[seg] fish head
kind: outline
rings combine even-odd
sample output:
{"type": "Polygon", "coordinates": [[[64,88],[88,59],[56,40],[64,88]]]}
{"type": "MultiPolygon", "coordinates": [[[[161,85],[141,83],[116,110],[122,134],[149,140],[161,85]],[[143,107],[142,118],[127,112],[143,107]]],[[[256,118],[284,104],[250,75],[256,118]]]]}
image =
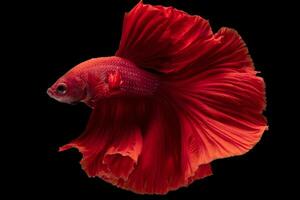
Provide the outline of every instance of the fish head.
{"type": "Polygon", "coordinates": [[[47,93],[50,97],[58,101],[63,103],[74,104],[79,102],[85,98],[86,98],[87,94],[86,89],[86,84],[84,80],[84,79],[77,75],[71,73],[65,75],[60,78],[49,88],[48,87],[47,93]]]}

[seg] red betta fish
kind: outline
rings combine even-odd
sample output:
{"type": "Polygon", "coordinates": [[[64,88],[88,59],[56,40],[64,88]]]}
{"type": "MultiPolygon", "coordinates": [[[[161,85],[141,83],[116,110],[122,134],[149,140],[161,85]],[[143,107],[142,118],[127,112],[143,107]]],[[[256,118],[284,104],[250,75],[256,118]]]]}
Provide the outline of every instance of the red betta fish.
{"type": "Polygon", "coordinates": [[[195,180],[203,178],[212,174],[210,162],[217,159],[245,154],[259,141],[267,126],[266,120],[262,113],[265,107],[265,88],[263,79],[258,76],[245,44],[237,32],[229,28],[221,28],[218,32],[213,33],[207,20],[197,16],[192,16],[182,11],[169,7],[146,5],[141,2],[125,15],[122,34],[119,48],[114,56],[90,59],[76,66],[59,79],[48,90],[49,96],[63,103],[83,102],[93,109],[86,129],[81,136],[60,148],[60,152],[72,148],[77,148],[82,154],[81,166],[89,177],[98,177],[114,185],[137,193],[162,194],[190,184],[195,180]]]}

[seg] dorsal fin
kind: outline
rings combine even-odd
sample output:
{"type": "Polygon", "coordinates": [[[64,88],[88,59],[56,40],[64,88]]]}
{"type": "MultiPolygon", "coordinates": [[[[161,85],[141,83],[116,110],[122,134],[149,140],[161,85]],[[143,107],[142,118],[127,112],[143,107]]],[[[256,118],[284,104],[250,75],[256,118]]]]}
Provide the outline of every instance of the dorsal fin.
{"type": "Polygon", "coordinates": [[[128,13],[124,16],[123,29],[119,48],[115,55],[130,60],[142,68],[151,68],[159,72],[168,73],[177,71],[185,67],[195,59],[196,51],[205,51],[202,47],[207,41],[214,40],[212,31],[207,20],[204,19],[199,16],[193,16],[189,15],[184,12],[171,7],[167,7],[146,5],[140,2],[128,13]]]}

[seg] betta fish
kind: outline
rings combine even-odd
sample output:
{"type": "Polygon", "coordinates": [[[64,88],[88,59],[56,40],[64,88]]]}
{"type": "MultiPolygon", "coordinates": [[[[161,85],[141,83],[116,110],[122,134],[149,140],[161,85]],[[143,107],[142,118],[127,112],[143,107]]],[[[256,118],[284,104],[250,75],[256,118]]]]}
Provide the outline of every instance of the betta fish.
{"type": "Polygon", "coordinates": [[[183,11],[171,7],[155,6],[139,2],[131,11],[125,14],[120,44],[114,56],[94,58],[78,64],[55,82],[47,91],[49,96],[60,102],[72,104],[82,102],[93,109],[86,128],[81,136],[60,147],[60,152],[75,147],[82,155],[81,166],[89,177],[98,177],[118,187],[142,194],[163,194],[181,187],[187,186],[196,180],[212,175],[211,162],[217,159],[245,154],[255,146],[268,126],[263,113],[266,104],[265,95],[265,86],[263,78],[258,76],[244,41],[235,30],[224,27],[213,33],[208,21],[199,16],[192,16],[183,11]]]}

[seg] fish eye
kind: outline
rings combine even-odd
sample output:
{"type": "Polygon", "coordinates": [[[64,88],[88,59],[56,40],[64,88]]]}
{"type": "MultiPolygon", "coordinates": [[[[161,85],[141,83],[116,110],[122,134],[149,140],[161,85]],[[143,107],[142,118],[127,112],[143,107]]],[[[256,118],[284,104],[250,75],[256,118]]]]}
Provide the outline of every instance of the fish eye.
{"type": "Polygon", "coordinates": [[[58,94],[65,94],[67,91],[67,85],[63,83],[61,83],[57,86],[56,91],[58,94]]]}

